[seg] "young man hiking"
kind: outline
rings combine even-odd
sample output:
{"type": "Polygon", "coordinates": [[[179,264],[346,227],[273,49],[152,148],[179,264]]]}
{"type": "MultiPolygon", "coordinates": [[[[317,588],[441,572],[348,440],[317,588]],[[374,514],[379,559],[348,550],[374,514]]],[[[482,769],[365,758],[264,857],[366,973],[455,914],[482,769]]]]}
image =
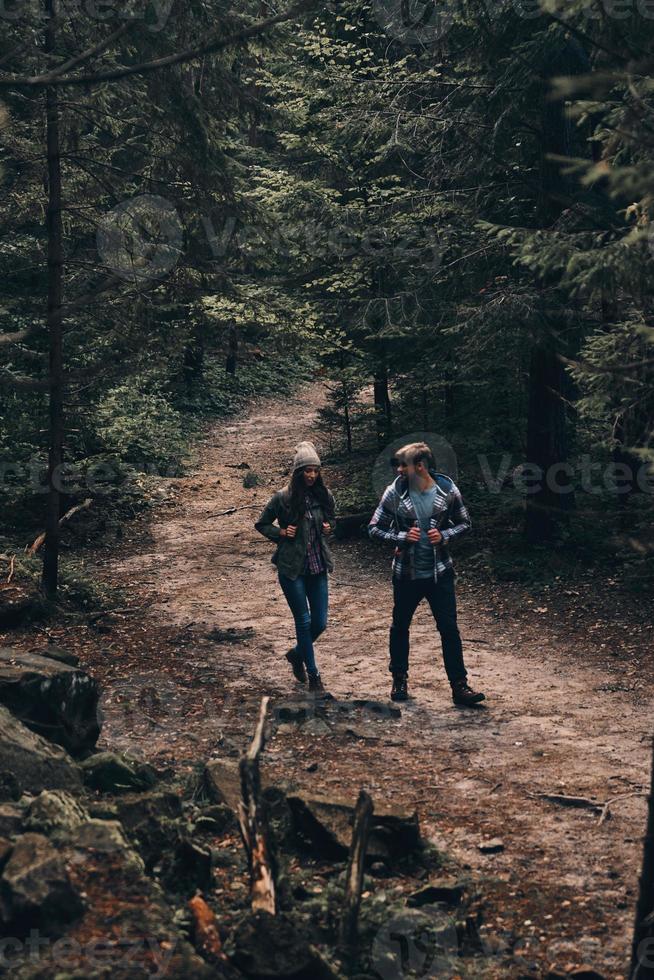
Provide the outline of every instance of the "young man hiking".
{"type": "Polygon", "coordinates": [[[434,457],[427,443],[412,443],[398,451],[392,461],[398,472],[396,480],[387,487],[369,525],[369,536],[394,544],[395,550],[392,566],[394,603],[390,636],[390,670],[393,676],[392,701],[405,701],[408,697],[409,628],[415,611],[422,600],[427,598],[441,638],[443,657],[455,704],[470,707],[485,699],[484,693],[473,691],[468,684],[457,620],[453,564],[448,552],[449,543],[470,528],[471,522],[459,490],[449,477],[436,472],[434,457]]]}

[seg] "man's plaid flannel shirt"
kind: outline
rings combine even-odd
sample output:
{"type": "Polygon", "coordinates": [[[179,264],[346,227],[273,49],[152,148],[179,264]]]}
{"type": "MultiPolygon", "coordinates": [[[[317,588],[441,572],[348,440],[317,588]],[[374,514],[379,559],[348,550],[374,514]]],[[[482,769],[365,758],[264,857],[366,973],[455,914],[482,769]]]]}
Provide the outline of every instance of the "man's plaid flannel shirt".
{"type": "MultiPolygon", "coordinates": [[[[399,476],[385,491],[368,527],[370,537],[389,542],[396,546],[392,566],[393,579],[414,579],[414,546],[406,541],[407,532],[417,525],[417,515],[410,497],[408,479],[399,476]]],[[[439,491],[436,498],[429,528],[439,528],[443,541],[434,547],[434,577],[436,581],[448,569],[454,566],[447,548],[447,544],[471,528],[470,515],[463,501],[460,491],[451,479],[443,474],[431,472],[439,491]]]]}

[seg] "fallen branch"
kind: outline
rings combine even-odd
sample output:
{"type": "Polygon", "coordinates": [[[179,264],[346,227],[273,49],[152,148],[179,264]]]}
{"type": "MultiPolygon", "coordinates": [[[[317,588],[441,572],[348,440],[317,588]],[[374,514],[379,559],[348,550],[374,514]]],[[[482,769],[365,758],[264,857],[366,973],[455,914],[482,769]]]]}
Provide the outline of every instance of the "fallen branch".
{"type": "Polygon", "coordinates": [[[270,697],[262,698],[259,718],[252,742],[248,751],[240,760],[240,770],[242,799],[238,806],[238,816],[241,833],[249,864],[251,887],[251,904],[253,911],[261,910],[276,915],[276,866],[270,842],[265,809],[262,802],[259,759],[265,745],[265,726],[270,697]]]}
{"type": "Polygon", "coordinates": [[[9,571],[6,583],[8,585],[10,584],[14,575],[15,565],[15,553],[10,556],[0,556],[9,562],[9,571]]]}
{"type": "Polygon", "coordinates": [[[93,613],[88,616],[88,623],[91,624],[102,618],[115,614],[125,615],[140,612],[145,608],[145,605],[137,607],[120,607],[103,610],[99,612],[93,613]]]}
{"type": "Polygon", "coordinates": [[[602,824],[610,817],[610,806],[623,799],[639,796],[645,796],[642,792],[635,791],[612,798],[604,802],[596,801],[585,797],[569,796],[561,794],[533,793],[527,793],[532,798],[544,799],[550,802],[563,806],[590,809],[599,814],[598,826],[602,824]]]}
{"type": "Polygon", "coordinates": [[[218,512],[212,516],[218,517],[229,515],[234,513],[248,509],[258,509],[260,505],[257,504],[253,505],[246,505],[239,507],[232,507],[224,511],[218,512]]]}
{"type": "Polygon", "coordinates": [[[585,797],[574,796],[570,796],[562,794],[534,793],[527,794],[533,798],[545,799],[550,802],[558,804],[562,806],[591,809],[597,812],[601,812],[603,808],[604,804],[585,797]]]}
{"type": "Polygon", "coordinates": [[[607,801],[604,805],[598,821],[598,826],[603,824],[611,815],[610,806],[624,799],[636,797],[644,797],[647,795],[638,791],[635,791],[615,797],[607,801]]]}
{"type": "Polygon", "coordinates": [[[351,956],[356,948],[357,938],[357,929],[364,872],[364,866],[371,819],[374,811],[372,798],[362,789],[359,794],[354,814],[352,837],[345,880],[344,908],[341,922],[340,939],[341,945],[345,953],[351,956]]]}
{"type": "MultiPolygon", "coordinates": [[[[75,514],[90,507],[93,502],[93,498],[87,498],[84,502],[75,506],[60,518],[58,523],[60,527],[71,518],[75,514]]],[[[38,551],[44,542],[46,537],[46,532],[42,532],[36,539],[30,548],[25,549],[31,555],[35,555],[38,551]]]]}

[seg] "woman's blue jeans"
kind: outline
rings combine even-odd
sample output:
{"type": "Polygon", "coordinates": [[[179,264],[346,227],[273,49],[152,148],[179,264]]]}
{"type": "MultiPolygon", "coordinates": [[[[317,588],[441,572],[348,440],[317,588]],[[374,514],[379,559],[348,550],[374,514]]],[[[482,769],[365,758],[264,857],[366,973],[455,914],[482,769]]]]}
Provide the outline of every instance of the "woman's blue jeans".
{"type": "Polygon", "coordinates": [[[313,642],[326,630],[328,614],[328,577],[327,572],[311,575],[301,575],[294,579],[290,578],[278,572],[280,584],[292,613],[295,621],[297,644],[296,650],[301,654],[308,673],[314,675],[318,673],[314,655],[313,642]]]}

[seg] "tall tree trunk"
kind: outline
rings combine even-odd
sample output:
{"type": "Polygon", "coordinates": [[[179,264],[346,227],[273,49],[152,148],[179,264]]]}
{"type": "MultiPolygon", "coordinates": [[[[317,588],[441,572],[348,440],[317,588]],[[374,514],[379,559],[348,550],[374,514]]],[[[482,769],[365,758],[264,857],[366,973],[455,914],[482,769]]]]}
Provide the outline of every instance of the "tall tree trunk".
{"type": "Polygon", "coordinates": [[[349,396],[346,382],[344,380],[343,385],[343,403],[344,423],[346,436],[346,440],[348,453],[352,453],[352,433],[349,403],[349,396]]]}
{"type": "Polygon", "coordinates": [[[385,366],[376,372],[374,379],[374,400],[378,443],[381,448],[392,438],[392,410],[388,387],[388,376],[385,366]]]}
{"type": "Polygon", "coordinates": [[[650,920],[654,911],[654,745],[653,745],[652,764],[648,802],[647,821],[643,849],[642,865],[639,886],[639,894],[636,908],[632,949],[631,967],[629,973],[630,980],[652,980],[654,976],[654,944],[652,940],[654,929],[650,920]]]}
{"type": "Polygon", "coordinates": [[[204,336],[202,324],[198,324],[194,326],[193,334],[184,350],[183,363],[183,370],[185,383],[188,391],[191,391],[193,388],[202,377],[204,366],[204,336]]]}
{"type": "MultiPolygon", "coordinates": [[[[543,472],[538,492],[527,494],[525,529],[527,540],[532,543],[544,543],[555,538],[563,518],[574,506],[574,493],[560,491],[570,480],[561,470],[555,478],[553,467],[567,464],[569,453],[568,422],[565,399],[573,392],[570,378],[556,354],[562,351],[561,342],[554,332],[548,332],[536,339],[532,350],[529,377],[529,401],[527,431],[527,462],[534,464],[543,472]]],[[[577,43],[570,41],[564,48],[553,53],[544,71],[541,108],[540,180],[538,208],[539,221],[543,227],[550,228],[557,220],[571,191],[570,180],[562,175],[559,162],[551,159],[551,154],[572,155],[572,126],[566,114],[564,101],[552,99],[548,79],[561,74],[577,74],[590,69],[584,53],[577,43]]],[[[558,303],[552,282],[539,280],[536,284],[549,303],[558,303]]],[[[566,309],[562,300],[560,307],[562,320],[566,309]]]]}
{"type": "Polygon", "coordinates": [[[529,543],[543,543],[554,538],[564,516],[574,505],[574,494],[566,489],[570,484],[570,478],[562,468],[568,458],[568,435],[564,393],[567,389],[565,369],[557,356],[556,344],[544,342],[535,345],[532,351],[529,379],[529,395],[527,441],[527,462],[538,468],[539,476],[533,479],[539,490],[527,494],[525,531],[529,543]]]}
{"type": "Polygon", "coordinates": [[[238,354],[238,331],[236,323],[232,322],[229,327],[228,340],[228,353],[226,361],[226,372],[234,376],[237,374],[238,354]]]}
{"type": "MultiPolygon", "coordinates": [[[[58,488],[63,460],[64,418],[62,311],[63,280],[62,187],[61,176],[58,97],[56,86],[46,88],[45,98],[46,104],[48,195],[47,218],[48,252],[48,295],[47,324],[49,339],[49,454],[48,477],[49,492],[46,519],[46,533],[41,586],[47,598],[55,598],[57,593],[60,537],[59,521],[62,496],[58,488]]],[[[45,52],[53,54],[56,47],[56,23],[58,0],[45,0],[45,52]]]]}

